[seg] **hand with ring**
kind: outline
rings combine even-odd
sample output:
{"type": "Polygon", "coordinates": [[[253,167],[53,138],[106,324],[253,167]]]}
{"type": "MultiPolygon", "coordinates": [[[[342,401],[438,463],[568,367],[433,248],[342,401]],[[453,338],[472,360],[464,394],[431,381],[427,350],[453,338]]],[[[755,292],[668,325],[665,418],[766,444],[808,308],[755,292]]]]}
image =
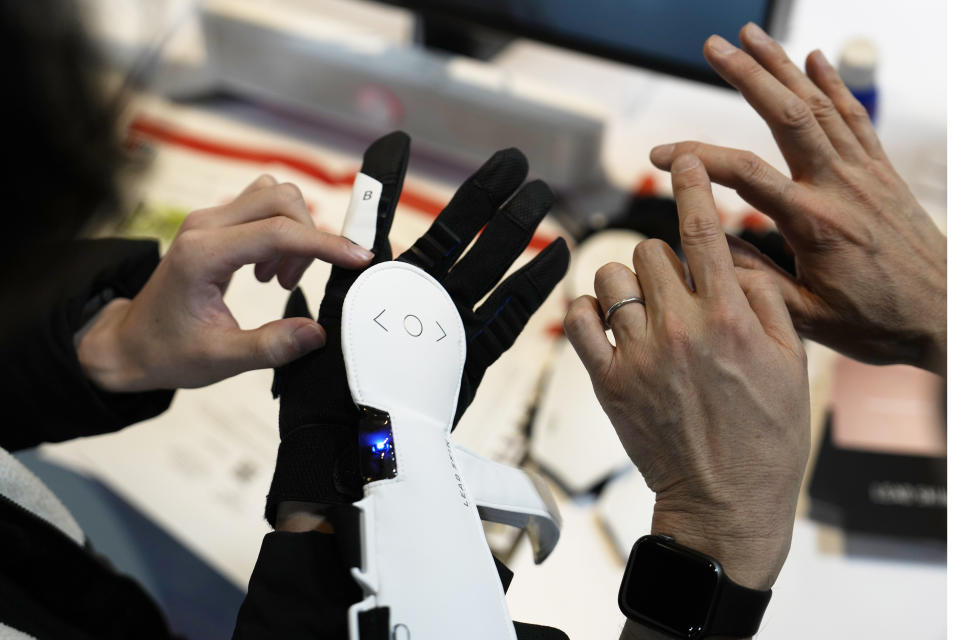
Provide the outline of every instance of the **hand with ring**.
{"type": "Polygon", "coordinates": [[[705,43],[705,59],[766,121],[791,171],[788,178],[751,152],[690,141],[660,146],[651,151],[651,161],[664,171],[683,153],[697,154],[716,183],[735,189],[745,200],[773,219],[795,254],[797,277],[787,274],[745,242],[731,242],[735,265],[767,272],[777,284],[801,334],[859,360],[879,364],[906,363],[946,376],[947,352],[947,240],[907,186],[884,151],[867,113],[820,51],[809,54],[803,72],[761,28],[751,22],[740,31],[741,49],[715,35],[705,43]]]}
{"type": "Polygon", "coordinates": [[[805,353],[777,286],[766,273],[735,268],[715,207],[706,169],[695,155],[685,154],[672,162],[673,185],[679,211],[681,236],[693,289],[688,285],[687,268],[664,242],[649,239],[636,246],[632,270],[621,264],[607,264],[595,274],[596,298],[584,295],[573,303],[565,319],[565,331],[589,373],[597,395],[627,451],[657,497],[651,532],[673,535],[679,542],[716,557],[734,581],[757,590],[771,587],[789,550],[797,498],[809,450],[809,401],[805,353]],[[604,330],[608,320],[616,343],[613,347],[604,330]]]}

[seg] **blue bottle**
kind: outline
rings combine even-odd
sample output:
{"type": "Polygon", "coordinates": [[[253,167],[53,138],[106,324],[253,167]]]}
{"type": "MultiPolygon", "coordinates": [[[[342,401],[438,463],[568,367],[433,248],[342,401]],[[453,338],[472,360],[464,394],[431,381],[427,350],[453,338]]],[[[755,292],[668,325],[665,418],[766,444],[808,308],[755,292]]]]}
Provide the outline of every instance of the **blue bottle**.
{"type": "Polygon", "coordinates": [[[840,76],[851,92],[865,107],[870,117],[871,121],[876,122],[878,94],[876,84],[877,50],[873,41],[867,38],[852,38],[846,42],[841,53],[840,61],[837,69],[840,76]]]}

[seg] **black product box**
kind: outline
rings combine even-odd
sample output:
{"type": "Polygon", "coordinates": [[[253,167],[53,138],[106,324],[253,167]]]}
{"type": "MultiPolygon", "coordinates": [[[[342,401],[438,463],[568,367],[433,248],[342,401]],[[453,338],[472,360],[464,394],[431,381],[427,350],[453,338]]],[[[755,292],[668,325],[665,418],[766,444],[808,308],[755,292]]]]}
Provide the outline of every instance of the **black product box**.
{"type": "Polygon", "coordinates": [[[873,534],[918,539],[947,540],[947,457],[894,454],[842,448],[835,444],[832,432],[832,414],[827,415],[825,429],[819,450],[816,455],[809,490],[812,519],[842,528],[847,532],[873,534]]]}

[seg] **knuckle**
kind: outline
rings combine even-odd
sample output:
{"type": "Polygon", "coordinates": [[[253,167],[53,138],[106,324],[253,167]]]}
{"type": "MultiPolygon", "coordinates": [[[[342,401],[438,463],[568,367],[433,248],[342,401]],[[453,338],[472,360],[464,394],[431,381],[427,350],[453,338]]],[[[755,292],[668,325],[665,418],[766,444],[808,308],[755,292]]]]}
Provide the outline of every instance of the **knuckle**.
{"type": "Polygon", "coordinates": [[[747,315],[729,305],[720,305],[710,313],[710,322],[717,335],[722,336],[729,342],[733,344],[749,344],[752,338],[751,330],[752,326],[749,321],[747,315]]]}
{"type": "Polygon", "coordinates": [[[796,131],[805,131],[809,129],[815,121],[813,114],[807,104],[799,98],[795,98],[786,102],[782,107],[780,118],[781,124],[790,129],[796,131]]]}
{"type": "Polygon", "coordinates": [[[806,102],[812,114],[819,120],[833,116],[836,112],[835,104],[822,92],[817,91],[812,93],[806,98],[806,102]]]}
{"type": "Polygon", "coordinates": [[[782,206],[790,210],[796,210],[803,209],[803,202],[802,193],[797,184],[791,180],[784,180],[780,186],[778,194],[778,199],[782,206]]]}
{"type": "Polygon", "coordinates": [[[712,324],[716,327],[726,330],[735,329],[739,328],[742,323],[742,314],[739,308],[729,302],[725,299],[718,299],[713,302],[710,314],[712,324]]]}
{"type": "Polygon", "coordinates": [[[773,277],[766,273],[759,271],[751,271],[751,277],[753,281],[751,286],[757,290],[766,293],[778,292],[778,289],[773,277]]]}
{"type": "Polygon", "coordinates": [[[750,268],[737,268],[737,277],[743,288],[747,290],[767,290],[775,285],[773,279],[765,272],[750,268]]]}
{"type": "Polygon", "coordinates": [[[564,328],[567,333],[579,333],[586,328],[590,318],[590,314],[596,315],[595,307],[591,300],[588,296],[581,296],[572,302],[565,316],[563,322],[564,328]]]}
{"type": "Polygon", "coordinates": [[[736,156],[736,171],[743,181],[750,184],[756,184],[764,181],[766,176],[766,166],[763,160],[756,154],[752,152],[744,152],[736,156]]]}
{"type": "Polygon", "coordinates": [[[189,256],[197,254],[202,250],[203,242],[203,235],[197,228],[192,228],[184,231],[179,235],[171,246],[169,252],[179,256],[189,256]]]}
{"type": "Polygon", "coordinates": [[[604,265],[597,270],[594,281],[595,288],[602,288],[610,283],[623,277],[624,271],[628,271],[627,267],[619,263],[612,262],[604,265]]]}
{"type": "Polygon", "coordinates": [[[684,240],[690,244],[699,245],[710,244],[718,242],[723,233],[718,218],[714,215],[708,215],[700,213],[689,214],[682,222],[681,230],[684,240]]]}
{"type": "Polygon", "coordinates": [[[639,243],[634,250],[634,261],[638,263],[650,264],[667,254],[665,253],[670,250],[668,245],[663,241],[659,239],[648,239],[639,243]]]}
{"type": "Polygon", "coordinates": [[[849,119],[859,123],[870,123],[869,113],[862,103],[855,99],[852,98],[844,102],[842,109],[844,116],[849,119]]]}
{"type": "Polygon", "coordinates": [[[268,233],[275,237],[284,236],[293,231],[293,226],[297,223],[284,216],[276,215],[262,221],[262,224],[268,233]]]}
{"type": "Polygon", "coordinates": [[[663,344],[669,353],[676,355],[683,355],[692,352],[694,344],[693,336],[690,329],[680,316],[674,312],[669,310],[664,310],[661,316],[663,344]]]}
{"type": "Polygon", "coordinates": [[[184,219],[180,228],[181,232],[199,228],[203,226],[210,215],[211,209],[201,209],[190,212],[184,219]]]}
{"type": "Polygon", "coordinates": [[[272,175],[264,173],[257,177],[253,184],[254,188],[264,188],[276,185],[277,181],[272,175]]]}
{"type": "Polygon", "coordinates": [[[303,196],[299,187],[292,183],[286,182],[277,185],[273,187],[274,195],[279,202],[284,203],[295,203],[303,201],[303,196]]]}

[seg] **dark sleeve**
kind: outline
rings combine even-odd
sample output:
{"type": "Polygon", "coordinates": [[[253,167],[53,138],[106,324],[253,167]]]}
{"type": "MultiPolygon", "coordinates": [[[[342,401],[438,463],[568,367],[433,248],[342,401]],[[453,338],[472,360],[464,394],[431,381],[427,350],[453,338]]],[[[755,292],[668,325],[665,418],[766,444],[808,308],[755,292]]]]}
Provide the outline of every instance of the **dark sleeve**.
{"type": "Polygon", "coordinates": [[[94,310],[113,297],[132,298],[148,280],[159,261],[159,251],[156,242],[148,240],[99,239],[77,241],[70,246],[63,261],[70,266],[52,285],[54,292],[43,292],[50,302],[21,325],[13,335],[5,335],[0,346],[0,406],[6,415],[0,428],[0,447],[12,450],[84,436],[110,432],[157,415],[169,407],[174,391],[164,390],[136,393],[109,393],[96,388],[85,376],[77,359],[73,338],[94,310]]]}
{"type": "Polygon", "coordinates": [[[342,560],[335,536],[318,532],[299,533],[271,532],[264,537],[260,553],[249,583],[248,593],[239,611],[233,640],[286,639],[318,639],[343,640],[347,638],[347,609],[361,598],[361,592],[342,560]]]}

